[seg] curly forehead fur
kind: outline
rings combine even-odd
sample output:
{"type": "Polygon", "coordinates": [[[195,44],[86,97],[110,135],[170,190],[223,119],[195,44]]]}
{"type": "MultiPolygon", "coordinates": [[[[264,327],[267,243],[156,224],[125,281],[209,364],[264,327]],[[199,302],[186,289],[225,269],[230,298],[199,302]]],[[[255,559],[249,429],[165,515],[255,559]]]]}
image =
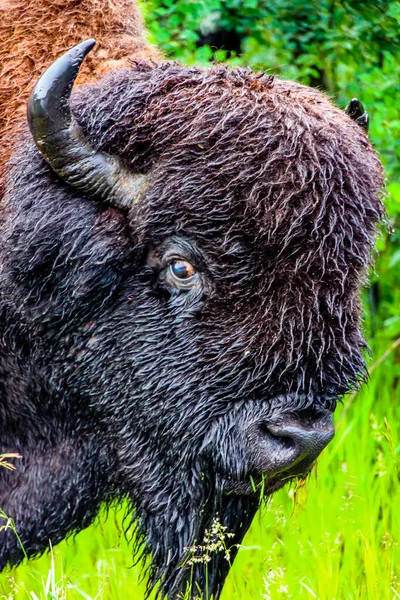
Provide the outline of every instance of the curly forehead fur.
{"type": "Polygon", "coordinates": [[[247,347],[257,355],[268,349],[268,375],[275,374],[284,390],[344,393],[363,375],[362,342],[359,331],[358,293],[368,264],[375,226],[383,212],[378,196],[382,186],[382,168],[364,132],[322,94],[310,88],[241,69],[212,68],[208,70],[186,69],[172,63],[150,70],[135,70],[116,73],[100,85],[84,89],[74,99],[79,121],[96,146],[124,158],[133,171],[151,174],[146,200],[131,210],[130,221],[138,241],[155,243],[175,231],[195,237],[209,259],[218,263],[218,284],[221,289],[217,316],[237,340],[238,326],[247,347]]]}
{"type": "MultiPolygon", "coordinates": [[[[379,196],[383,185],[382,168],[363,130],[318,91],[241,69],[214,67],[204,71],[168,63],[152,68],[141,62],[78,90],[71,99],[74,115],[93,146],[121,158],[133,173],[146,174],[146,183],[138,201],[123,213],[75,192],[50,170],[27,135],[10,166],[0,232],[2,263],[0,310],[3,320],[0,373],[13,372],[13,381],[2,386],[5,402],[0,409],[0,430],[19,432],[2,440],[2,446],[27,456],[21,477],[36,478],[28,493],[40,489],[41,503],[32,521],[18,529],[29,555],[44,550],[51,530],[53,543],[92,521],[101,503],[128,497],[136,516],[138,536],[151,560],[149,587],[161,581],[160,593],[174,597],[190,585],[194,596],[198,586],[218,599],[229,565],[218,555],[190,575],[182,568],[187,548],[200,539],[216,515],[235,536],[232,543],[239,544],[259,504],[259,496],[240,486],[252,473],[242,432],[278,413],[333,409],[337,400],[365,376],[359,294],[368,267],[376,224],[384,213],[379,196]],[[194,264],[203,280],[201,292],[167,293],[154,266],[172,246],[194,264]],[[13,358],[1,356],[14,348],[13,358]]],[[[3,563],[21,560],[20,551],[9,536],[2,546],[3,563]]],[[[0,500],[6,513],[25,524],[26,512],[7,497],[0,500]]]]}

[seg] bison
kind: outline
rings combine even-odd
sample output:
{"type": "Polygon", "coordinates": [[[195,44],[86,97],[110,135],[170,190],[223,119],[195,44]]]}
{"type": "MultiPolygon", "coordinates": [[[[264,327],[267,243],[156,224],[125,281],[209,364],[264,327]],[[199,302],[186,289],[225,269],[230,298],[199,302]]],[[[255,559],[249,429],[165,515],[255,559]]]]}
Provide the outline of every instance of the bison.
{"type": "MultiPolygon", "coordinates": [[[[70,94],[79,70],[95,41],[87,39],[61,56],[40,78],[28,102],[29,129],[22,134],[6,172],[0,222],[0,452],[18,451],[23,457],[15,472],[0,472],[0,507],[14,520],[26,554],[33,556],[92,523],[102,505],[127,501],[137,528],[134,549],[150,559],[148,591],[156,587],[161,597],[176,598],[181,592],[218,599],[230,565],[222,552],[214,552],[209,563],[187,564],[188,549],[201,541],[216,519],[232,535],[233,557],[262,500],[294,478],[307,476],[320,452],[333,437],[332,416],[336,403],[366,377],[365,344],[361,329],[360,289],[365,279],[377,223],[382,217],[382,167],[365,133],[366,115],[355,99],[346,115],[319,91],[242,68],[188,68],[172,62],[136,62],[70,94]]],[[[14,534],[8,530],[0,535],[0,568],[20,562],[24,555],[14,534]]]]}

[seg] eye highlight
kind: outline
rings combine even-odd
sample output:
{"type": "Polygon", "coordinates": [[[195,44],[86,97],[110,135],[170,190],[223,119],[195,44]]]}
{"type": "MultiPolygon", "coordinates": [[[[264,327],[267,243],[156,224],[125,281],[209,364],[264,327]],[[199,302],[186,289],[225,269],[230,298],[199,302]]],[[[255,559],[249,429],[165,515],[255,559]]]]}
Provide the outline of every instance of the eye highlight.
{"type": "Polygon", "coordinates": [[[181,294],[187,295],[186,299],[183,295],[178,302],[190,302],[195,299],[199,301],[210,288],[210,277],[204,257],[194,241],[178,236],[173,236],[156,246],[150,249],[147,258],[147,264],[153,271],[154,276],[153,283],[154,289],[159,291],[163,298],[168,297],[172,302],[181,294]]]}
{"type": "Polygon", "coordinates": [[[169,268],[171,275],[176,279],[181,281],[186,280],[186,281],[192,278],[196,274],[196,270],[190,262],[181,259],[177,259],[170,262],[169,268]]]}

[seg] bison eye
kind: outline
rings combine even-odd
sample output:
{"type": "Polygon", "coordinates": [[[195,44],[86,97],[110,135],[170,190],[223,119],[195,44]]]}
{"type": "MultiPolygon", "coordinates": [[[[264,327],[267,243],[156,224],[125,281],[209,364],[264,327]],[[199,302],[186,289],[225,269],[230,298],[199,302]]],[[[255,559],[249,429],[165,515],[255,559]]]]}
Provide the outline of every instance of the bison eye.
{"type": "Polygon", "coordinates": [[[187,261],[177,259],[170,263],[169,269],[172,275],[175,279],[182,280],[188,280],[195,275],[196,271],[192,264],[187,261]]]}

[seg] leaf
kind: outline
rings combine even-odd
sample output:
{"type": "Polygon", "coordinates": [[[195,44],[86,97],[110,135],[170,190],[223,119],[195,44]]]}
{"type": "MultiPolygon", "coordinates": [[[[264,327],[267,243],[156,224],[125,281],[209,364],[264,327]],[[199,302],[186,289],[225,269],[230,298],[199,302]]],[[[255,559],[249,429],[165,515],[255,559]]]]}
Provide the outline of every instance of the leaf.
{"type": "Polygon", "coordinates": [[[398,264],[400,264],[400,249],[399,249],[393,253],[390,259],[389,263],[389,267],[392,268],[396,266],[398,264]]]}

